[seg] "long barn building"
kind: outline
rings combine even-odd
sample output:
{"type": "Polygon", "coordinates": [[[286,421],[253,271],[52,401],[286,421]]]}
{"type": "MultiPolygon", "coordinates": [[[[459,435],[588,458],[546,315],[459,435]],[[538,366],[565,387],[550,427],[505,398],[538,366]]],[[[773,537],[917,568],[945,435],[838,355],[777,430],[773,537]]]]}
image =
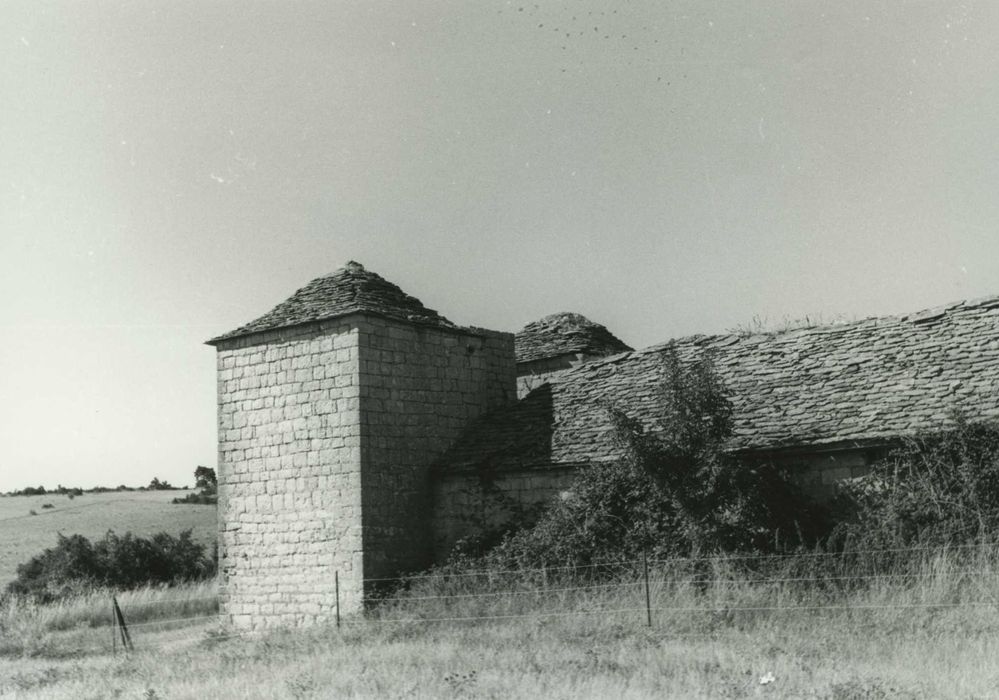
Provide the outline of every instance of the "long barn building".
{"type": "Polygon", "coordinates": [[[999,297],[963,302],[914,314],[772,333],[693,336],[634,351],[602,326],[573,313],[554,314],[529,325],[517,334],[459,326],[356,262],[314,280],[265,315],[208,342],[218,350],[219,532],[222,618],[238,629],[310,624],[332,619],[336,612],[335,578],[339,581],[340,613],[358,612],[375,580],[422,568],[443,557],[458,539],[504,523],[522,509],[568,490],[577,468],[619,458],[606,405],[616,406],[638,420],[652,425],[664,350],[671,344],[685,361],[709,354],[733,404],[735,428],[730,450],[783,464],[818,498],[829,494],[839,480],[864,474],[870,461],[900,437],[945,427],[956,410],[976,419],[999,419],[999,297]]]}

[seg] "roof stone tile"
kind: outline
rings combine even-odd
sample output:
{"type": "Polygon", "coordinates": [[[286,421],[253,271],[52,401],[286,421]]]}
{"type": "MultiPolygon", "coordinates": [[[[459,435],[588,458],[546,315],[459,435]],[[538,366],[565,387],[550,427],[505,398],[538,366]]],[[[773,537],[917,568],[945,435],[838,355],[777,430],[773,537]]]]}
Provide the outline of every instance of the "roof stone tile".
{"type": "Polygon", "coordinates": [[[315,279],[264,315],[234,330],[212,339],[207,343],[215,344],[221,341],[254,333],[339,317],[354,313],[367,313],[418,324],[449,328],[457,328],[454,324],[434,310],[426,308],[419,300],[405,293],[398,287],[375,273],[368,271],[359,263],[350,260],[344,267],[329,274],[315,279]]]}
{"type": "MultiPolygon", "coordinates": [[[[932,324],[925,313],[870,319],[852,323],[769,334],[687,337],[673,342],[681,359],[688,362],[709,355],[734,405],[734,436],[729,446],[736,450],[773,449],[855,441],[878,441],[941,427],[951,409],[961,410],[974,419],[999,419],[999,297],[934,309],[932,324]]],[[[657,408],[657,380],[662,370],[662,355],[668,343],[604,359],[596,359],[565,371],[538,389],[546,392],[548,411],[522,415],[519,407],[532,398],[478,420],[439,462],[438,469],[451,470],[487,465],[493,468],[568,466],[614,458],[617,454],[606,405],[614,405],[651,427],[657,408]],[[506,440],[502,451],[493,450],[497,435],[508,435],[522,429],[522,440],[506,440]]]]}
{"type": "Polygon", "coordinates": [[[615,336],[604,326],[596,323],[579,314],[568,312],[562,312],[547,316],[528,324],[515,335],[515,350],[517,363],[522,363],[551,358],[569,354],[581,354],[601,356],[611,355],[632,350],[629,346],[615,336]]]}

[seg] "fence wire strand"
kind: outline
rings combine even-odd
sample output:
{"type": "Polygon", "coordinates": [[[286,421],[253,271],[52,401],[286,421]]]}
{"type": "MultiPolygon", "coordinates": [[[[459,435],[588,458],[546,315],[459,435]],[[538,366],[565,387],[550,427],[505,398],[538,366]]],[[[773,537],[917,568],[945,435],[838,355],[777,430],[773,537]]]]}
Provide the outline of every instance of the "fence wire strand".
{"type": "Polygon", "coordinates": [[[627,613],[645,613],[650,610],[654,613],[701,613],[758,612],[762,611],[775,612],[828,610],[851,610],[866,611],[880,609],[921,609],[966,607],[971,608],[998,607],[995,601],[971,601],[955,603],[874,604],[847,604],[772,606],[665,606],[617,608],[599,608],[588,610],[582,610],[508,614],[504,615],[495,615],[440,617],[382,618],[372,617],[346,621],[344,624],[362,626],[368,623],[419,623],[442,622],[484,621],[592,615],[609,615],[627,613]]]}
{"type": "Polygon", "coordinates": [[[570,592],[587,591],[605,589],[633,587],[643,585],[642,581],[635,582],[623,582],[583,586],[543,588],[513,591],[497,591],[478,593],[463,593],[422,596],[409,596],[374,598],[370,601],[379,603],[401,601],[442,600],[527,595],[549,595],[570,592]]]}
{"type": "MultiPolygon", "coordinates": [[[[648,565],[666,565],[679,563],[777,560],[808,558],[848,557],[923,552],[941,553],[949,550],[968,549],[999,549],[999,543],[974,543],[953,545],[857,550],[849,550],[838,552],[815,552],[727,555],[712,555],[677,557],[666,559],[648,559],[648,565]]],[[[536,574],[543,574],[553,572],[622,567],[640,567],[645,560],[641,559],[563,566],[496,570],[485,569],[455,572],[440,571],[431,573],[402,575],[394,577],[374,577],[361,579],[366,583],[478,577],[536,574]]]]}
{"type": "MultiPolygon", "coordinates": [[[[999,570],[994,571],[972,571],[874,574],[863,575],[743,578],[687,578],[675,579],[652,576],[649,581],[650,585],[672,587],[714,585],[752,585],[798,583],[817,584],[834,581],[869,581],[907,579],[917,580],[938,578],[942,576],[990,578],[999,576],[999,570]]],[[[644,585],[642,580],[637,581],[566,587],[550,587],[511,591],[490,591],[479,593],[462,593],[431,595],[380,597],[371,597],[368,602],[376,603],[485,598],[536,595],[553,595],[573,592],[638,587],[644,585]]]]}
{"type": "MultiPolygon", "coordinates": [[[[826,611],[867,612],[878,610],[953,609],[999,609],[999,598],[993,595],[998,568],[856,574],[782,576],[696,577],[676,564],[797,558],[850,558],[924,552],[937,554],[949,551],[998,549],[996,544],[974,544],[945,547],[918,547],[838,552],[810,552],[786,555],[749,555],[693,557],[647,561],[652,570],[643,576],[643,559],[570,566],[493,571],[485,570],[362,579],[365,583],[434,580],[446,583],[452,579],[485,578],[470,585],[516,585],[506,576],[524,576],[523,589],[421,594],[372,597],[364,602],[379,605],[389,603],[414,603],[413,608],[389,606],[340,621],[346,629],[395,624],[465,623],[603,616],[607,617],[645,614],[667,616],[708,614],[817,612],[826,611]],[[790,591],[814,587],[820,594],[822,586],[849,582],[906,581],[931,580],[942,577],[973,584],[973,599],[964,601],[891,603],[816,603],[800,597],[781,605],[783,591],[769,587],[786,585],[790,591]],[[726,591],[723,587],[718,602],[689,605],[662,605],[671,592],[687,586],[760,586],[764,597],[759,604],[725,604],[726,591]],[[538,610],[501,612],[487,608],[480,614],[447,606],[451,602],[509,599],[535,595],[538,610]],[[608,582],[572,585],[571,574],[558,577],[559,572],[584,572],[601,569],[612,577],[608,582]],[[653,589],[652,601],[643,606],[628,596],[645,584],[653,589]],[[419,603],[442,601],[443,605],[424,608],[430,616],[420,615],[419,603]],[[543,609],[551,598],[562,597],[560,609],[543,609]],[[617,590],[629,593],[616,599],[601,594],[617,590]],[[556,585],[548,585],[549,574],[555,574],[556,585]]],[[[219,622],[217,597],[176,598],[122,604],[128,630],[140,632],[133,639],[137,649],[156,649],[198,641],[209,643],[234,639],[251,640],[265,633],[261,630],[211,632],[210,624],[219,622]],[[198,610],[210,605],[213,612],[127,623],[128,616],[169,605],[198,610]]],[[[109,643],[75,649],[80,653],[112,651],[109,643]]],[[[106,634],[112,627],[110,623],[87,628],[97,634],[106,634]]],[[[679,639],[713,635],[694,633],[671,635],[679,639]]]]}
{"type": "Polygon", "coordinates": [[[157,607],[165,605],[194,605],[204,603],[212,603],[217,604],[218,600],[217,597],[185,598],[178,597],[177,598],[143,602],[127,602],[120,599],[118,602],[123,611],[133,611],[153,607],[157,607]]]}

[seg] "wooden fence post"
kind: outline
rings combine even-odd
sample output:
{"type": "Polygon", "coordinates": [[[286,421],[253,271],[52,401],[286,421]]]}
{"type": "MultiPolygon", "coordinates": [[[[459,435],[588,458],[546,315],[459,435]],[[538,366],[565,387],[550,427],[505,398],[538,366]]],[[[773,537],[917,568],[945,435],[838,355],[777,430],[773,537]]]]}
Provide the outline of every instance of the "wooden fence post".
{"type": "Polygon", "coordinates": [[[117,652],[117,636],[118,632],[117,627],[117,617],[115,611],[115,600],[113,595],[112,597],[110,609],[111,615],[111,625],[112,647],[112,657],[116,656],[117,652]]]}
{"type": "Polygon", "coordinates": [[[335,572],[335,597],[336,609],[335,607],[336,615],[336,626],[339,630],[341,621],[340,606],[339,583],[338,569],[335,572]]]}
{"type": "Polygon", "coordinates": [[[133,651],[134,649],[124,618],[115,596],[112,596],[113,611],[116,619],[116,622],[120,631],[123,650],[128,651],[133,651]]]}
{"type": "Polygon", "coordinates": [[[643,550],[643,561],[644,579],[645,597],[646,601],[647,623],[648,627],[652,627],[651,605],[650,598],[649,572],[648,565],[647,554],[645,550],[643,550]]]}

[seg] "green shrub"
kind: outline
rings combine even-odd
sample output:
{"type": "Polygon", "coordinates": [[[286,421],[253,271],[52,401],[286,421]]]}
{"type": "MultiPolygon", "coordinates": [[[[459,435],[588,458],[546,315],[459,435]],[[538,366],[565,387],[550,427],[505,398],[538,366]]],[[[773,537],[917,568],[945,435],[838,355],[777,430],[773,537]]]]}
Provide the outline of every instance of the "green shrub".
{"type": "Polygon", "coordinates": [[[514,534],[487,556],[505,566],[574,565],[639,557],[644,552],[657,557],[682,556],[699,553],[785,549],[812,540],[827,531],[825,513],[802,495],[785,474],[772,465],[742,463],[724,449],[732,433],[732,407],[708,357],[685,365],[671,346],[663,354],[662,376],[658,386],[658,410],[652,425],[644,425],[628,416],[628,406],[607,406],[624,458],[612,463],[594,464],[581,469],[570,492],[551,504],[533,527],[514,534]]]}
{"type": "Polygon", "coordinates": [[[176,497],[171,500],[171,504],[189,504],[212,505],[217,504],[218,497],[216,493],[206,493],[205,491],[191,492],[183,497],[176,497]]]}
{"type": "Polygon", "coordinates": [[[852,518],[837,527],[837,536],[850,541],[851,545],[872,548],[907,546],[914,544],[960,544],[991,539],[999,527],[999,424],[983,422],[970,422],[960,415],[955,415],[953,429],[906,439],[884,458],[874,463],[868,476],[843,486],[844,497],[852,512],[852,518]]]}
{"type": "Polygon", "coordinates": [[[65,536],[60,534],[56,545],[18,567],[17,577],[6,589],[10,593],[48,602],[85,587],[98,586],[119,589],[130,589],[151,584],[171,584],[214,577],[217,564],[213,556],[206,555],[204,546],[194,541],[188,529],[176,537],[163,532],[144,539],[129,533],[120,536],[110,531],[100,540],[93,542],[80,535],[65,536]]]}

